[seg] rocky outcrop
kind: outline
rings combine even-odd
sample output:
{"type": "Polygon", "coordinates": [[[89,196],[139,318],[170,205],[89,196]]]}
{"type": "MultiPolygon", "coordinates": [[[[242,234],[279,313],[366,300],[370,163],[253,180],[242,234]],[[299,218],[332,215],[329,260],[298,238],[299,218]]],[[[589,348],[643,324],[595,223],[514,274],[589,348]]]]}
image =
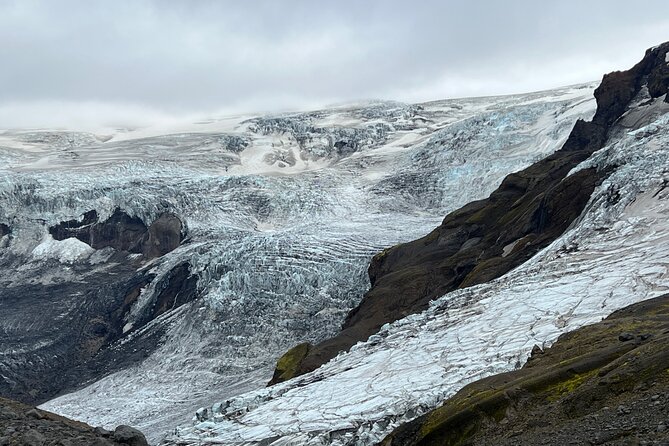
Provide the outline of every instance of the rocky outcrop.
{"type": "Polygon", "coordinates": [[[180,245],[183,240],[183,225],[179,218],[173,214],[167,213],[163,213],[148,227],[148,231],[146,236],[142,243],[142,253],[145,258],[154,258],[159,257],[174,250],[180,245]]]}
{"type": "Polygon", "coordinates": [[[69,238],[74,237],[90,245],[91,243],[90,230],[92,226],[98,223],[98,216],[97,211],[92,210],[83,214],[81,220],[70,220],[62,222],[49,228],[49,232],[55,240],[63,240],[69,238]]]}
{"type": "Polygon", "coordinates": [[[3,223],[0,223],[0,238],[4,237],[5,235],[9,235],[11,232],[11,230],[9,226],[3,223]]]}
{"type": "Polygon", "coordinates": [[[197,298],[198,275],[191,273],[191,265],[187,261],[177,265],[167,272],[155,285],[155,290],[151,302],[145,306],[141,313],[136,319],[132,325],[127,324],[129,313],[144,289],[155,280],[155,274],[141,273],[128,282],[126,288],[119,296],[123,296],[116,311],[109,314],[108,323],[114,329],[105,332],[105,341],[103,345],[112,343],[132,331],[142,327],[164,313],[177,308],[197,298]]]}
{"type": "Polygon", "coordinates": [[[337,336],[311,347],[292,373],[277,373],[270,384],[312,371],[341,352],[378,331],[382,325],[426,309],[430,301],[455,289],[475,285],[497,278],[527,260],[562,234],[581,213],[594,189],[608,173],[587,168],[567,177],[571,170],[605,144],[608,134],[634,97],[646,86],[651,97],[666,95],[669,76],[665,59],[669,42],[647,51],[642,61],[629,70],[605,75],[600,86],[596,90],[597,111],[591,122],[578,121],[561,149],[522,171],[507,176],[499,187],[487,199],[471,203],[448,215],[440,226],[423,238],[384,250],[373,258],[369,268],[371,287],[357,307],[350,312],[337,336]]]}
{"type": "Polygon", "coordinates": [[[119,251],[137,254],[142,254],[145,259],[157,258],[176,249],[184,239],[184,228],[182,222],[176,215],[169,213],[163,213],[148,227],[140,218],[130,216],[118,207],[106,221],[100,222],[96,211],[92,210],[85,213],[80,220],[69,220],[49,228],[50,233],[55,240],[62,240],[73,237],[78,239],[96,249],[111,247],[119,251]]]}
{"type": "Polygon", "coordinates": [[[489,377],[466,386],[440,407],[398,428],[380,443],[384,446],[427,446],[544,444],[549,445],[580,444],[664,444],[669,431],[665,411],[669,400],[669,294],[627,307],[614,313],[602,322],[562,335],[552,347],[543,351],[537,346],[528,362],[519,370],[489,377]]]}
{"type": "Polygon", "coordinates": [[[184,262],[173,268],[156,286],[158,291],[153,303],[142,318],[139,321],[138,326],[144,325],[162,314],[167,312],[193,300],[197,297],[197,288],[198,276],[191,273],[191,267],[188,262],[184,262]]]}
{"type": "Polygon", "coordinates": [[[113,432],[100,428],[94,428],[86,424],[68,419],[52,413],[34,408],[11,400],[0,398],[0,446],[20,445],[31,446],[113,446],[117,445],[132,446],[149,446],[142,432],[127,426],[118,426],[113,432]]]}

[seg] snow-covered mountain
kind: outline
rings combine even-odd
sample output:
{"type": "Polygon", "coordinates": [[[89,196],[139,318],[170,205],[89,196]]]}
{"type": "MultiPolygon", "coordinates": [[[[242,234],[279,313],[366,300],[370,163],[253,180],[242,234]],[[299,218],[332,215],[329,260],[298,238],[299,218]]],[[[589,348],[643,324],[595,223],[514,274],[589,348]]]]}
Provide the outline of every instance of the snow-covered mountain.
{"type": "MultiPolygon", "coordinates": [[[[594,114],[593,84],[524,95],[440,101],[413,105],[383,102],[304,113],[212,120],[178,128],[111,131],[103,135],[66,131],[4,131],[0,136],[2,179],[0,183],[0,222],[2,226],[0,266],[13,272],[0,278],[3,313],[0,317],[2,392],[19,399],[44,403],[42,407],[96,425],[133,424],[155,441],[190,419],[196,408],[264,387],[281,352],[302,341],[318,342],[335,334],[348,311],[357,305],[369,285],[366,270],[370,257],[386,247],[422,236],[438,225],[443,215],[494,190],[506,175],[523,168],[560,148],[576,120],[594,114]],[[161,256],[147,256],[129,246],[90,240],[108,230],[125,239],[136,230],[151,233],[164,214],[180,219],[183,243],[161,256]],[[189,286],[176,289],[175,283],[188,279],[189,286]]],[[[331,431],[327,416],[319,429],[303,429],[309,437],[331,431]]],[[[182,434],[189,438],[203,436],[203,425],[182,434]]],[[[374,420],[362,406],[357,417],[374,420]]],[[[249,398],[245,396],[229,407],[236,407],[249,398]]],[[[279,392],[286,386],[259,392],[279,392]]]]}

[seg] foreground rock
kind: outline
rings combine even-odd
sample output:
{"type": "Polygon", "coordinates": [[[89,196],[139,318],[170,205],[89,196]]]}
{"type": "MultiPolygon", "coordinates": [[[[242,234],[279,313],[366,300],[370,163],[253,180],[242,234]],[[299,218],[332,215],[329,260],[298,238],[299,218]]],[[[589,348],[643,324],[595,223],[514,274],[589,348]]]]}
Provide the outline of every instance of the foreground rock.
{"type": "Polygon", "coordinates": [[[665,295],[618,310],[603,321],[563,335],[552,347],[543,351],[537,347],[523,369],[489,377],[466,386],[439,408],[400,427],[380,443],[384,446],[475,445],[528,445],[532,444],[555,445],[653,445],[666,444],[669,439],[667,428],[669,411],[669,295],[665,295]]]}
{"type": "Polygon", "coordinates": [[[628,71],[609,73],[595,92],[598,108],[591,122],[578,121],[563,147],[555,153],[520,172],[507,176],[498,189],[487,199],[471,203],[448,215],[440,226],[423,238],[387,249],[373,258],[369,268],[369,275],[372,287],[358,306],[350,312],[337,336],[314,346],[307,346],[306,353],[297,358],[292,350],[279,360],[283,370],[277,370],[270,385],[314,370],[344,350],[376,333],[385,324],[426,309],[430,301],[456,289],[483,283],[499,277],[527,260],[562,234],[581,213],[594,189],[606,176],[607,172],[587,168],[567,177],[571,170],[604,145],[613,126],[642,87],[647,87],[652,99],[667,94],[669,82],[669,72],[665,58],[669,42],[647,51],[643,60],[628,71]]]}
{"type": "Polygon", "coordinates": [[[10,400],[0,398],[0,446],[20,445],[27,446],[111,446],[115,445],[138,446],[149,446],[142,432],[128,426],[119,426],[112,432],[99,428],[94,428],[86,424],[78,422],[10,400]]]}

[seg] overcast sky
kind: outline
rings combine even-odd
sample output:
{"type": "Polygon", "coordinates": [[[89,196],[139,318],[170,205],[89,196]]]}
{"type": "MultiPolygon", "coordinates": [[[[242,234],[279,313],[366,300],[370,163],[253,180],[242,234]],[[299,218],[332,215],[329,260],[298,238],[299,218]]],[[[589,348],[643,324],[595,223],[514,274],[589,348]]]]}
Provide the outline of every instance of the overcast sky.
{"type": "Polygon", "coordinates": [[[127,125],[177,117],[310,108],[364,99],[390,99],[413,102],[446,98],[524,92],[599,79],[604,72],[628,68],[642,57],[644,49],[669,39],[669,0],[624,1],[450,0],[381,1],[275,0],[200,1],[84,0],[0,0],[0,128],[35,126],[75,126],[95,123],[127,125]]]}

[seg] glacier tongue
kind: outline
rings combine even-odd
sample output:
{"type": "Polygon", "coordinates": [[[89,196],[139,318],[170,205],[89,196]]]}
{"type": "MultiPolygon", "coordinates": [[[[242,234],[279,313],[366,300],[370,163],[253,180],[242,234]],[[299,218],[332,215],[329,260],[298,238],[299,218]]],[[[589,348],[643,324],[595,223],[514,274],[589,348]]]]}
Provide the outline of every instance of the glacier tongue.
{"type": "MultiPolygon", "coordinates": [[[[7,133],[0,135],[0,157],[8,166],[0,184],[0,222],[12,222],[12,239],[0,259],[30,257],[29,264],[14,277],[1,279],[12,287],[56,266],[33,254],[43,252],[46,226],[77,217],[95,208],[103,219],[119,207],[149,223],[166,210],[181,216],[188,227],[189,241],[150,266],[159,277],[181,262],[188,261],[199,278],[200,299],[161,316],[131,336],[141,336],[156,326],[167,327],[160,347],[141,363],[110,375],[78,391],[47,402],[43,408],[97,425],[133,424],[155,441],[202,406],[262,387],[269,380],[276,357],[298,341],[317,341],[335,333],[347,311],[354,307],[369,285],[365,272],[370,256],[387,246],[422,236],[434,227],[447,212],[490,193],[508,173],[520,169],[559,148],[577,118],[588,118],[593,114],[592,85],[515,96],[442,101],[414,106],[384,103],[350,109],[337,109],[278,117],[209,123],[177,135],[116,135],[109,139],[83,134],[7,133]]],[[[302,390],[294,382],[234,399],[210,421],[182,431],[182,436],[195,442],[213,432],[223,441],[248,442],[279,435],[297,439],[335,438],[334,430],[345,430],[341,442],[365,429],[382,432],[381,424],[417,411],[414,405],[432,407],[449,389],[433,390],[444,371],[443,364],[434,369],[430,359],[438,353],[406,350],[391,364],[388,351],[374,350],[372,344],[383,345],[402,335],[386,330],[368,343],[339,359],[297,383],[313,381],[302,390]],[[369,387],[369,399],[361,397],[353,382],[369,387]],[[258,406],[242,418],[233,413],[249,405],[258,406]],[[298,418],[292,421],[295,404],[304,404],[298,418]],[[306,392],[325,396],[312,401],[306,392]],[[424,361],[425,369],[410,368],[424,361]]],[[[64,260],[104,269],[104,253],[83,254],[64,260]]],[[[146,305],[153,290],[146,286],[136,305],[146,305]]],[[[505,368],[509,358],[501,358],[486,370],[505,368]]],[[[524,344],[514,352],[514,361],[522,357],[524,344]]],[[[413,327],[414,336],[439,336],[421,332],[413,327]]],[[[439,308],[434,306],[432,320],[439,320],[439,308]]],[[[81,280],[72,275],[58,280],[81,280]]],[[[465,292],[460,299],[475,299],[465,292]]],[[[452,361],[444,356],[439,365],[452,361]]]]}
{"type": "Polygon", "coordinates": [[[666,220],[669,209],[669,193],[665,167],[669,161],[669,113],[638,129],[620,133],[580,166],[615,167],[614,172],[597,188],[581,218],[561,237],[529,261],[501,278],[486,284],[453,292],[435,301],[427,311],[385,326],[379,333],[311,373],[272,387],[248,393],[199,411],[193,425],[180,428],[168,443],[248,445],[261,443],[269,445],[302,444],[365,445],[377,443],[397,425],[434,407],[468,383],[491,374],[512,370],[524,362],[535,344],[548,346],[561,334],[600,320],[615,310],[638,301],[666,293],[669,289],[669,229],[666,220]]]}

